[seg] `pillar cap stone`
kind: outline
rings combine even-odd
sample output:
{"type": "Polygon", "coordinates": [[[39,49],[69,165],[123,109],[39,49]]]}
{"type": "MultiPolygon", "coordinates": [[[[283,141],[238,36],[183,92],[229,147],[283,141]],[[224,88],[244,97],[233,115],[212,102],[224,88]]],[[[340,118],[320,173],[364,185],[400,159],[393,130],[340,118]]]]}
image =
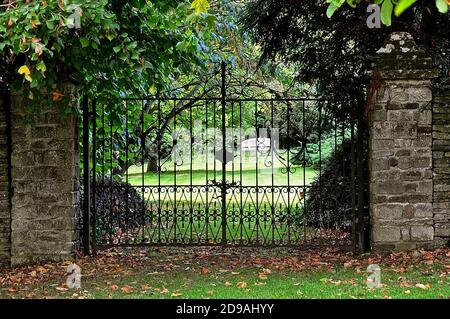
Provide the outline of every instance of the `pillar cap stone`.
{"type": "Polygon", "coordinates": [[[371,77],[394,80],[401,79],[432,79],[438,77],[438,71],[434,66],[431,58],[426,53],[426,52],[418,47],[411,34],[404,32],[394,32],[388,36],[382,48],[377,51],[375,61],[373,65],[373,70],[371,73],[371,77]]]}

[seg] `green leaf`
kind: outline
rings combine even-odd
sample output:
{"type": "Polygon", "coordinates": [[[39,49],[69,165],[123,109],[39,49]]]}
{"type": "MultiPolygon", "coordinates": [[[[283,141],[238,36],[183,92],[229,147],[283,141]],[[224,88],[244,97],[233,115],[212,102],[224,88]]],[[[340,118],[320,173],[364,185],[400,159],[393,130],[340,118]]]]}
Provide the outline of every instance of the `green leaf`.
{"type": "Polygon", "coordinates": [[[347,0],[347,2],[346,0],[347,4],[353,8],[356,8],[357,6],[362,0],[347,0]]]}
{"type": "Polygon", "coordinates": [[[203,13],[207,13],[210,6],[208,0],[193,0],[191,7],[196,15],[200,15],[203,13]]]}
{"type": "Polygon", "coordinates": [[[89,46],[89,41],[86,37],[82,37],[81,39],[80,37],[80,43],[81,43],[83,48],[85,48],[89,46]]]}
{"type": "Polygon", "coordinates": [[[55,24],[53,20],[47,20],[46,23],[47,28],[50,30],[54,30],[55,28],[55,24]]]}
{"type": "Polygon", "coordinates": [[[417,0],[399,0],[395,8],[395,16],[399,16],[407,9],[414,4],[417,0]]]}
{"type": "Polygon", "coordinates": [[[385,0],[381,8],[381,20],[383,24],[389,27],[390,25],[391,27],[392,21],[393,5],[391,1],[392,0],[385,0]]]}
{"type": "Polygon", "coordinates": [[[36,70],[37,70],[43,73],[46,72],[47,69],[45,63],[42,61],[40,61],[36,66],[36,70]]]}
{"type": "Polygon", "coordinates": [[[446,0],[436,0],[436,6],[438,9],[440,13],[447,13],[448,11],[448,4],[446,0]]]}
{"type": "Polygon", "coordinates": [[[327,9],[326,14],[328,18],[331,18],[334,13],[338,8],[334,3],[330,3],[327,9]]]}
{"type": "Polygon", "coordinates": [[[113,47],[114,52],[117,53],[120,51],[121,51],[122,47],[123,46],[120,45],[113,47]]]}

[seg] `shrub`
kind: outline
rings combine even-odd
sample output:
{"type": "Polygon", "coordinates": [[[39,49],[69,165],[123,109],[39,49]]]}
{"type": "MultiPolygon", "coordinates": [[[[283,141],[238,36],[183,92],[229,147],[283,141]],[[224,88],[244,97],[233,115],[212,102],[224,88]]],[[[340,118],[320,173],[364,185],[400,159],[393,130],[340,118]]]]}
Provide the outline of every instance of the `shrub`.
{"type": "MultiPolygon", "coordinates": [[[[307,225],[323,228],[348,229],[351,228],[352,222],[351,175],[351,140],[345,140],[337,149],[332,152],[330,157],[323,163],[321,175],[312,184],[307,198],[306,207],[306,213],[305,217],[307,225]]],[[[364,151],[364,166],[367,162],[367,148],[364,151]]],[[[368,180],[366,175],[364,180],[368,180]]],[[[362,188],[367,185],[361,185],[362,188]]]]}
{"type": "MultiPolygon", "coordinates": [[[[118,181],[105,180],[96,183],[95,192],[95,203],[91,201],[91,215],[95,212],[96,230],[96,236],[107,234],[111,232],[114,236],[118,231],[123,232],[134,230],[146,224],[149,218],[144,199],[138,190],[128,184],[118,181]]],[[[91,183],[91,199],[93,198],[94,191],[91,183]]],[[[82,229],[82,220],[80,219],[79,228],[82,229]]],[[[83,198],[81,198],[81,207],[83,207],[83,198]]]]}

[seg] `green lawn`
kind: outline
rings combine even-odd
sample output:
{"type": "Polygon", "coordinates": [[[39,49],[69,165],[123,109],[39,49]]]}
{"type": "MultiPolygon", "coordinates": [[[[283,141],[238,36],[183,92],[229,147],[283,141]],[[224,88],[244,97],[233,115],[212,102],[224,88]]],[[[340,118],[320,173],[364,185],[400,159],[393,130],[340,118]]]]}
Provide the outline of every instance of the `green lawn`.
{"type": "MultiPolygon", "coordinates": [[[[287,174],[286,168],[281,160],[275,158],[272,166],[271,159],[264,156],[259,156],[258,161],[254,155],[252,156],[244,156],[241,165],[239,156],[236,157],[233,162],[227,163],[226,174],[228,182],[240,182],[242,186],[271,186],[273,177],[273,185],[278,186],[287,186],[289,176],[289,185],[308,185],[318,176],[318,172],[312,167],[305,167],[293,165],[289,174],[287,174]]],[[[192,171],[190,162],[175,167],[172,161],[165,162],[160,176],[161,180],[161,185],[175,185],[190,185],[192,172],[192,185],[206,185],[208,181],[214,180],[218,181],[222,180],[222,171],[221,162],[217,161],[210,155],[208,159],[201,157],[194,158],[192,162],[192,171]],[[214,168],[214,161],[216,165],[214,168]]],[[[145,185],[158,185],[158,173],[145,172],[146,166],[144,164],[144,178],[142,178],[143,167],[134,165],[128,171],[128,182],[132,185],[138,186],[145,185]]]]}
{"type": "Polygon", "coordinates": [[[104,252],[94,258],[85,258],[76,261],[82,268],[82,290],[70,290],[66,287],[64,270],[68,263],[46,264],[36,267],[28,267],[0,272],[0,297],[5,298],[197,298],[347,298],[450,298],[450,249],[431,252],[398,253],[382,257],[373,255],[354,258],[349,254],[334,252],[326,249],[302,252],[280,248],[271,250],[253,249],[194,248],[190,249],[162,248],[144,250],[135,250],[131,253],[125,250],[104,252]],[[367,264],[378,263],[382,271],[381,275],[382,289],[370,289],[366,287],[367,264]]]}

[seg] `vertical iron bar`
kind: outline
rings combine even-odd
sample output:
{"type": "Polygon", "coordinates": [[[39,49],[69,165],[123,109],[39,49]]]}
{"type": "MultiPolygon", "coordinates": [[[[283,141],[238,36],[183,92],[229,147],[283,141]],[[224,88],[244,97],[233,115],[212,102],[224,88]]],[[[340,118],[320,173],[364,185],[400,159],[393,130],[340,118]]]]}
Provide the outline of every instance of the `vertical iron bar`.
{"type": "Polygon", "coordinates": [[[209,239],[209,183],[208,179],[209,173],[209,153],[208,126],[209,119],[208,118],[208,108],[209,104],[207,99],[205,102],[205,110],[206,126],[205,134],[206,146],[206,165],[205,163],[206,171],[206,175],[205,179],[206,191],[205,198],[206,196],[205,209],[205,243],[208,243],[209,239]]]}
{"type": "Polygon", "coordinates": [[[287,136],[289,143],[288,141],[287,152],[287,222],[288,242],[286,243],[290,244],[291,242],[291,210],[290,191],[291,193],[290,182],[291,163],[290,156],[291,149],[290,142],[290,114],[291,108],[289,100],[287,103],[287,136]]]}
{"type": "Polygon", "coordinates": [[[364,134],[363,109],[359,106],[362,105],[358,100],[357,111],[357,149],[357,180],[358,194],[357,198],[358,212],[358,237],[359,251],[362,252],[366,249],[365,237],[364,205],[364,167],[363,163],[364,159],[363,148],[364,134]]]}
{"type": "Polygon", "coordinates": [[[193,214],[194,214],[193,206],[194,208],[193,191],[193,144],[194,140],[193,131],[193,120],[192,107],[189,108],[190,131],[190,186],[189,191],[190,195],[189,200],[190,200],[189,213],[189,217],[190,239],[190,243],[192,243],[193,239],[194,218],[193,214]]]}
{"type": "Polygon", "coordinates": [[[160,100],[159,100],[155,103],[157,103],[158,121],[158,128],[156,141],[157,145],[157,164],[158,194],[158,203],[157,207],[158,221],[158,243],[161,243],[161,237],[162,219],[161,214],[162,216],[161,201],[161,157],[160,159],[161,151],[160,135],[161,127],[161,107],[160,100]]]}
{"type": "Polygon", "coordinates": [[[96,229],[97,207],[96,196],[97,178],[96,180],[97,174],[97,100],[94,98],[93,105],[92,115],[93,119],[93,130],[92,128],[93,136],[92,159],[93,163],[92,188],[92,222],[91,220],[92,228],[92,250],[95,255],[96,251],[96,229]]]}
{"type": "Polygon", "coordinates": [[[114,174],[113,165],[113,121],[112,117],[110,117],[109,122],[109,129],[110,137],[109,135],[110,142],[110,146],[109,144],[110,150],[110,183],[109,187],[110,195],[110,203],[109,222],[109,234],[110,244],[114,243],[113,236],[113,195],[114,191],[113,182],[113,172],[114,174]]]}
{"type": "Polygon", "coordinates": [[[239,173],[240,185],[239,193],[240,193],[239,197],[240,219],[239,224],[240,222],[240,241],[241,245],[244,242],[243,237],[244,218],[243,195],[243,158],[242,143],[243,139],[242,130],[243,125],[242,112],[242,101],[239,101],[239,123],[240,131],[239,135],[240,143],[239,142],[240,148],[240,154],[239,173]]]}
{"type": "Polygon", "coordinates": [[[350,131],[351,137],[351,192],[351,196],[352,212],[351,210],[352,218],[352,239],[353,253],[357,253],[357,244],[356,240],[357,236],[356,231],[356,189],[355,184],[356,166],[355,133],[354,131],[355,127],[355,111],[354,102],[350,102],[352,103],[351,108],[351,121],[350,125],[351,133],[350,131]]]}
{"type": "Polygon", "coordinates": [[[274,188],[275,184],[274,171],[274,154],[275,150],[274,127],[274,101],[272,100],[270,104],[271,106],[271,132],[270,136],[271,146],[271,206],[271,215],[272,219],[271,223],[272,223],[271,228],[272,232],[271,237],[272,235],[272,244],[275,245],[275,199],[274,188]]]}
{"type": "MultiPolygon", "coordinates": [[[[125,205],[125,229],[128,230],[129,228],[129,219],[130,215],[129,204],[129,176],[128,172],[129,152],[129,133],[128,128],[129,124],[128,113],[128,107],[129,109],[128,101],[125,101],[125,144],[126,148],[125,153],[125,167],[124,165],[125,171],[125,181],[126,179],[125,188],[125,196],[126,200],[125,205]]],[[[129,237],[128,231],[125,231],[125,243],[128,243],[129,237]]]]}
{"type": "Polygon", "coordinates": [[[226,245],[227,241],[226,234],[227,223],[226,200],[226,138],[226,114],[225,110],[226,106],[226,65],[224,61],[222,61],[221,66],[221,81],[222,79],[221,88],[221,93],[222,115],[222,181],[221,185],[222,187],[221,191],[222,209],[222,244],[226,245]]]}
{"type": "MultiPolygon", "coordinates": [[[[318,122],[319,128],[318,127],[319,135],[319,146],[318,144],[319,150],[319,172],[318,183],[319,193],[320,199],[322,199],[322,180],[321,182],[322,174],[322,104],[319,100],[319,106],[318,110],[319,114],[319,124],[318,122]]],[[[323,216],[322,201],[322,200],[319,201],[319,206],[320,216],[323,216]]],[[[324,226],[322,222],[322,220],[319,225],[319,230],[321,233],[320,226],[324,226]]],[[[322,237],[322,234],[319,235],[322,237]]]]}
{"type": "Polygon", "coordinates": [[[259,102],[255,101],[255,119],[256,139],[255,143],[256,149],[256,162],[255,160],[256,168],[256,195],[255,193],[256,201],[255,223],[256,229],[256,243],[259,243],[259,224],[260,220],[259,207],[259,135],[258,114],[258,103],[259,102]]]}
{"type": "Polygon", "coordinates": [[[90,168],[89,161],[90,163],[89,150],[89,102],[87,96],[84,96],[82,100],[83,114],[83,182],[84,188],[83,227],[83,248],[85,256],[90,254],[90,187],[90,168]]]}
{"type": "MultiPolygon", "coordinates": [[[[146,207],[145,198],[145,157],[146,149],[145,147],[146,143],[146,139],[144,135],[145,125],[144,104],[145,106],[144,100],[142,99],[140,104],[141,108],[141,131],[140,129],[141,135],[141,172],[142,178],[141,182],[142,202],[142,236],[141,240],[143,244],[145,241],[145,233],[146,229],[145,216],[146,207]]],[[[150,221],[149,225],[151,226],[152,224],[150,221]]]]}
{"type": "Polygon", "coordinates": [[[302,163],[303,169],[303,198],[304,204],[303,211],[304,233],[304,242],[308,241],[307,240],[307,236],[308,216],[307,208],[306,189],[306,167],[307,163],[306,158],[306,153],[307,147],[306,143],[307,139],[305,135],[305,102],[303,99],[302,104],[302,135],[303,139],[302,144],[303,156],[302,154],[303,159],[302,163]]]}

